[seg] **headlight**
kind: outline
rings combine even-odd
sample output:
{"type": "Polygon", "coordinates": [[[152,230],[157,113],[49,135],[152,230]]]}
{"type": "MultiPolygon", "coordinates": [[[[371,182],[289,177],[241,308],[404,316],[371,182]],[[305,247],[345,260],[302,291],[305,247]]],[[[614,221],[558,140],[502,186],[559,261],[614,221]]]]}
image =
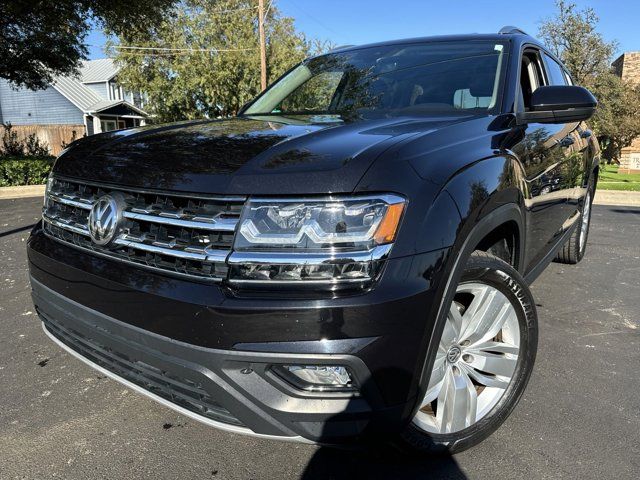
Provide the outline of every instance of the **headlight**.
{"type": "Polygon", "coordinates": [[[244,282],[299,282],[313,283],[366,282],[374,279],[395,238],[406,203],[405,199],[395,195],[375,195],[377,196],[332,197],[324,199],[252,199],[244,207],[234,245],[234,252],[229,259],[231,267],[230,280],[244,282]]]}
{"type": "Polygon", "coordinates": [[[240,226],[234,249],[238,251],[255,250],[287,250],[299,252],[316,252],[329,249],[333,251],[360,251],[393,242],[404,209],[405,201],[400,197],[388,195],[377,197],[359,197],[345,199],[309,200],[251,200],[245,207],[240,222],[240,226]]]}
{"type": "Polygon", "coordinates": [[[45,188],[44,196],[43,201],[45,209],[47,206],[47,200],[50,193],[51,192],[54,181],[53,175],[51,172],[48,176],[45,188]]]}

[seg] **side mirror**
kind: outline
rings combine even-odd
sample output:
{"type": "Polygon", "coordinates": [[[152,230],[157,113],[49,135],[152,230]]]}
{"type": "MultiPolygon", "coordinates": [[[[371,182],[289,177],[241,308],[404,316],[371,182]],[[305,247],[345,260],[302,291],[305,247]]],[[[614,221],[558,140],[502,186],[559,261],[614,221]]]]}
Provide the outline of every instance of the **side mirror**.
{"type": "Polygon", "coordinates": [[[536,89],[531,96],[531,106],[530,111],[517,113],[518,124],[531,123],[560,123],[577,122],[587,120],[594,114],[597,104],[597,100],[589,90],[578,86],[544,86],[536,89]]]}

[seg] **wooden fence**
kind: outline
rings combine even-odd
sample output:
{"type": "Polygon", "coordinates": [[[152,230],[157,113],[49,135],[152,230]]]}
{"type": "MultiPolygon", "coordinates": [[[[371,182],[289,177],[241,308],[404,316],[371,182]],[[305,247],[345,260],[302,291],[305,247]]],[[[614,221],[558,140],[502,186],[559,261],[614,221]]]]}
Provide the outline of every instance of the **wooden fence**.
{"type": "Polygon", "coordinates": [[[35,133],[41,142],[46,143],[49,148],[51,154],[56,156],[61,152],[63,143],[69,143],[74,137],[75,131],[75,138],[79,138],[86,134],[84,125],[78,125],[13,125],[11,130],[15,131],[20,139],[25,139],[30,135],[35,133]]]}

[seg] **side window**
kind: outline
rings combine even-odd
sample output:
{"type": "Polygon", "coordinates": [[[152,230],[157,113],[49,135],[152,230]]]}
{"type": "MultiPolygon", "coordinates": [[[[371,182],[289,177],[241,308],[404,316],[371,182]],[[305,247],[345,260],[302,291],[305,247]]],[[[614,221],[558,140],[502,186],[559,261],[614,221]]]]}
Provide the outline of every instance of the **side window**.
{"type": "Polygon", "coordinates": [[[529,110],[531,103],[531,95],[537,88],[546,84],[538,52],[534,50],[528,50],[523,53],[521,64],[520,81],[520,102],[525,111],[529,110]]]}
{"type": "Polygon", "coordinates": [[[568,85],[573,85],[573,81],[569,73],[565,70],[563,70],[565,77],[567,86],[568,85]]]}
{"type": "Polygon", "coordinates": [[[551,85],[567,85],[566,76],[562,67],[556,61],[546,54],[543,54],[547,68],[547,71],[551,85]]]}

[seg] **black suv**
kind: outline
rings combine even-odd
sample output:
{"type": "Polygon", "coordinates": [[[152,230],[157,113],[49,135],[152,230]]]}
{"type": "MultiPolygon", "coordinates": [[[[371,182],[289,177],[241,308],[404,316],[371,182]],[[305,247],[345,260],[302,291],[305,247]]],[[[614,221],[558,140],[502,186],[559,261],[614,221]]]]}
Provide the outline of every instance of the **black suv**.
{"type": "Polygon", "coordinates": [[[48,182],[42,221],[31,233],[28,250],[33,299],[47,335],[65,349],[107,375],[195,419],[229,431],[274,438],[336,444],[356,439],[391,439],[411,451],[462,450],[482,440],[505,420],[522,394],[532,370],[537,346],[537,315],[528,286],[552,259],[575,264],[584,254],[598,169],[599,145],[584,121],[593,114],[597,100],[585,89],[574,85],[565,67],[537,41],[513,27],[496,34],[434,37],[343,48],[306,60],[289,71],[233,118],[187,122],[104,133],[78,141],[59,156],[48,182]]]}

